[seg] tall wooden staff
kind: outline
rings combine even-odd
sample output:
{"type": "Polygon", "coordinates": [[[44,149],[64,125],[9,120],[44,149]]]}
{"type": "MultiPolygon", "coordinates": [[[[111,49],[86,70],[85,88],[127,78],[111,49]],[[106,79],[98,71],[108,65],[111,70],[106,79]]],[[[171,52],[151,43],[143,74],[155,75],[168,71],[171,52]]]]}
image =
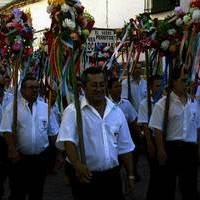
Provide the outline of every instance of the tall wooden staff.
{"type": "Polygon", "coordinates": [[[151,76],[150,74],[149,63],[148,50],[146,50],[145,53],[145,58],[146,64],[145,62],[146,67],[146,71],[147,83],[147,95],[148,111],[148,120],[149,122],[150,118],[152,110],[151,98],[150,87],[150,76],[151,76]]]}
{"type": "Polygon", "coordinates": [[[12,131],[14,136],[16,135],[17,131],[17,113],[18,107],[17,103],[18,93],[18,75],[19,63],[17,58],[15,62],[14,61],[13,72],[13,83],[14,91],[13,106],[13,118],[12,131]]]}
{"type": "Polygon", "coordinates": [[[130,47],[130,51],[128,54],[128,47],[127,50],[127,64],[126,62],[127,68],[126,66],[127,70],[127,82],[128,96],[128,100],[133,104],[134,103],[133,100],[131,92],[131,88],[130,77],[130,62],[133,49],[133,42],[132,42],[130,47]]]}
{"type": "Polygon", "coordinates": [[[81,162],[84,164],[86,164],[85,150],[84,145],[83,131],[82,122],[82,117],[80,103],[78,89],[78,85],[76,75],[76,61],[78,57],[79,54],[80,56],[80,52],[81,51],[77,50],[71,54],[75,56],[72,59],[72,81],[74,96],[74,102],[76,110],[76,117],[77,127],[77,131],[79,138],[80,156],[81,162]]]}
{"type": "Polygon", "coordinates": [[[167,132],[169,119],[169,115],[170,99],[170,95],[172,88],[172,75],[173,61],[171,57],[170,57],[166,59],[169,59],[169,73],[168,80],[167,89],[167,93],[165,105],[164,118],[163,127],[163,131],[165,138],[167,134],[167,132]]]}

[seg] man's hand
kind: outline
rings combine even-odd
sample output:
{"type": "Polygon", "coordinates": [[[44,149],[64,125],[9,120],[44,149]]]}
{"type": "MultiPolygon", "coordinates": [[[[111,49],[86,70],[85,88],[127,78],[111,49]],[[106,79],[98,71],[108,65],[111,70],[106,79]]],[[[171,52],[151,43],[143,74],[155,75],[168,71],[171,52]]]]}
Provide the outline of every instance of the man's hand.
{"type": "Polygon", "coordinates": [[[63,155],[63,152],[57,152],[56,160],[55,169],[58,170],[64,167],[65,163],[65,159],[63,155]]]}
{"type": "Polygon", "coordinates": [[[77,162],[74,166],[76,173],[77,178],[78,178],[81,183],[88,183],[90,182],[92,178],[92,174],[89,170],[86,165],[82,164],[81,162],[77,162]]]}
{"type": "Polygon", "coordinates": [[[160,166],[161,164],[161,166],[165,164],[167,159],[167,155],[164,149],[160,149],[159,151],[158,149],[157,156],[159,164],[160,166]]]}
{"type": "Polygon", "coordinates": [[[147,144],[147,149],[150,159],[154,159],[156,155],[155,154],[155,147],[153,143],[151,142],[153,141],[148,141],[147,144]]]}
{"type": "Polygon", "coordinates": [[[11,160],[13,162],[18,162],[21,158],[19,153],[15,147],[10,147],[8,151],[8,156],[9,160],[11,160]]]}
{"type": "Polygon", "coordinates": [[[135,186],[135,179],[133,175],[133,177],[131,176],[127,178],[129,179],[127,180],[128,182],[128,193],[131,194],[134,192],[135,186]]]}

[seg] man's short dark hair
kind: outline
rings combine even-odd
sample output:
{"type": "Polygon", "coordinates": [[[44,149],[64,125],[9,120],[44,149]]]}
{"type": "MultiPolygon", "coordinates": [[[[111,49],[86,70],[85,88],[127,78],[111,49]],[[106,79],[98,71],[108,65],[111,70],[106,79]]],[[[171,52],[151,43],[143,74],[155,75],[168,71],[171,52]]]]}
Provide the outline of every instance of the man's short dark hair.
{"type": "Polygon", "coordinates": [[[27,74],[24,78],[21,83],[21,89],[23,89],[25,85],[26,82],[30,80],[35,80],[33,81],[38,80],[31,74],[27,74]]]}
{"type": "Polygon", "coordinates": [[[106,76],[104,70],[103,71],[101,67],[90,67],[86,69],[83,73],[81,77],[81,78],[83,85],[86,85],[88,81],[88,76],[89,74],[94,75],[99,74],[103,74],[103,75],[105,79],[106,82],[106,76]]]}
{"type": "Polygon", "coordinates": [[[177,66],[172,69],[172,81],[175,81],[179,79],[181,75],[182,70],[184,74],[188,74],[188,69],[186,69],[185,66],[184,68],[182,64],[180,67],[177,67],[177,66]]]}
{"type": "Polygon", "coordinates": [[[156,75],[158,74],[151,76],[149,79],[149,83],[151,86],[154,82],[154,81],[158,80],[162,80],[162,76],[160,75],[156,75]]]}
{"type": "Polygon", "coordinates": [[[112,77],[108,82],[108,88],[111,89],[113,84],[116,82],[119,82],[119,78],[115,77],[112,77]]]}

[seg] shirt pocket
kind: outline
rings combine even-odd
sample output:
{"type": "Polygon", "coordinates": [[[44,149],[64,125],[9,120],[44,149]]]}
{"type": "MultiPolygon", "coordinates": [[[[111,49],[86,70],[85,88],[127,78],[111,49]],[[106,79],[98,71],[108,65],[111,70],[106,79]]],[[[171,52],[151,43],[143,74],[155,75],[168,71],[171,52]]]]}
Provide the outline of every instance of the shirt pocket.
{"type": "Polygon", "coordinates": [[[39,118],[39,130],[42,132],[47,131],[48,127],[48,120],[45,118],[39,118]]]}
{"type": "Polygon", "coordinates": [[[112,144],[116,147],[117,147],[119,134],[120,128],[121,127],[117,124],[111,124],[113,125],[108,125],[109,134],[111,141],[112,144]]]}

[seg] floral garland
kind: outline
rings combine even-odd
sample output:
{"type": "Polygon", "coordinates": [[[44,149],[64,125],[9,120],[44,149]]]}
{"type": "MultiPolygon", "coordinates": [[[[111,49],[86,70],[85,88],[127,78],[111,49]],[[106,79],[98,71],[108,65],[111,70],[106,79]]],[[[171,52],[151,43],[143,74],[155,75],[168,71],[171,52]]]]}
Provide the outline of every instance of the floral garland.
{"type": "Polygon", "coordinates": [[[15,8],[10,15],[6,15],[2,16],[1,20],[0,31],[0,56],[3,63],[7,63],[11,64],[14,59],[16,59],[16,57],[20,57],[20,59],[22,63],[32,54],[33,50],[32,44],[33,40],[33,33],[32,22],[31,18],[30,13],[26,13],[16,8],[15,8]]]}

